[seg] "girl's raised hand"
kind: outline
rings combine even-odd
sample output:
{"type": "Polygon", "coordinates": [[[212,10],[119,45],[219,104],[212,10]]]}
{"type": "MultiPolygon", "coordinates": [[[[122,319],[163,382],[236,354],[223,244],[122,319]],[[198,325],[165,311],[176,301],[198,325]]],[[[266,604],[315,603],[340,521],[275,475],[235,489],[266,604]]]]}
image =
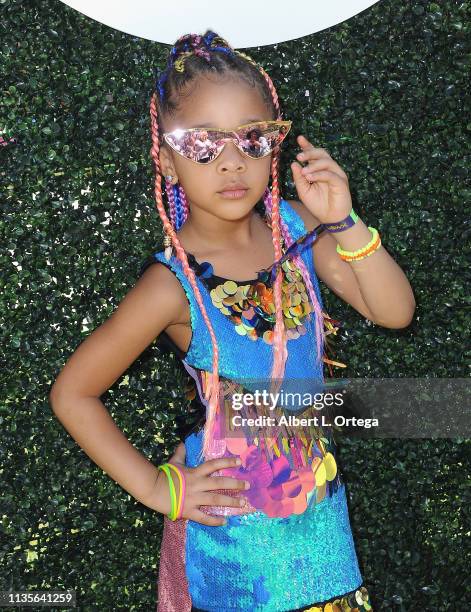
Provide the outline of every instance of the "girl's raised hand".
{"type": "MultiPolygon", "coordinates": [[[[240,508],[245,505],[245,497],[233,497],[214,491],[218,489],[226,489],[245,490],[246,481],[228,477],[219,476],[211,477],[212,473],[223,469],[239,466],[236,462],[237,457],[228,457],[209,460],[194,468],[185,466],[186,449],[183,441],[178,446],[174,454],[168,461],[180,468],[185,477],[185,496],[181,518],[188,519],[210,526],[220,526],[226,523],[225,517],[211,516],[200,510],[198,506],[228,506],[240,508]]],[[[171,507],[171,500],[167,477],[160,469],[156,487],[156,494],[154,499],[158,500],[158,507],[153,508],[164,514],[169,514],[171,507]]],[[[177,475],[172,471],[177,497],[179,493],[179,485],[177,475]]]]}
{"type": "Polygon", "coordinates": [[[348,216],[352,208],[352,202],[347,175],[337,163],[333,160],[325,149],[315,147],[302,135],[298,135],[297,141],[303,151],[296,158],[301,162],[308,162],[303,168],[297,161],[291,164],[292,174],[299,198],[313,215],[322,223],[335,223],[348,216]]]}

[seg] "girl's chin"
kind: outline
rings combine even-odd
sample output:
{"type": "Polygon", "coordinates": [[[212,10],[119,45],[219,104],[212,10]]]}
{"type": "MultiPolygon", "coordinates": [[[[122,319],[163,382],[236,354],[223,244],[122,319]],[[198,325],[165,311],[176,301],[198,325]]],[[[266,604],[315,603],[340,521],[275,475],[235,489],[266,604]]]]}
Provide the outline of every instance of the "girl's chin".
{"type": "Polygon", "coordinates": [[[222,205],[218,208],[214,210],[214,213],[219,219],[223,219],[229,221],[236,221],[246,219],[254,211],[255,207],[255,202],[254,204],[241,206],[243,205],[235,206],[231,207],[230,204],[222,205]]]}
{"type": "Polygon", "coordinates": [[[190,204],[190,216],[192,207],[195,209],[201,209],[214,216],[229,221],[236,221],[239,219],[244,219],[255,207],[259,200],[254,200],[254,198],[245,196],[242,198],[232,199],[234,198],[223,198],[220,193],[216,192],[213,198],[207,198],[205,205],[200,207],[196,204],[190,204]]]}

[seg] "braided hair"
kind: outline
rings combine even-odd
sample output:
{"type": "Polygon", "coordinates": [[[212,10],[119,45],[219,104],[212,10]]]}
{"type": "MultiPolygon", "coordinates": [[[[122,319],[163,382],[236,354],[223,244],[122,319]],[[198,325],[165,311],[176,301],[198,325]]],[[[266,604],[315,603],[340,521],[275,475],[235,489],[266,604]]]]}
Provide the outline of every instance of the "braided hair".
{"type": "MultiPolygon", "coordinates": [[[[248,83],[257,89],[277,120],[282,118],[277,92],[268,74],[249,56],[232,48],[229,43],[210,29],[203,35],[187,34],[179,38],[171,49],[166,67],[160,74],[156,72],[156,86],[151,98],[150,107],[152,144],[151,153],[155,166],[155,193],[157,208],[165,231],[170,237],[178,259],[191,286],[209,332],[212,344],[212,372],[206,374],[204,385],[205,398],[209,404],[209,410],[205,425],[202,453],[206,458],[211,456],[213,430],[219,407],[219,375],[218,368],[219,354],[217,340],[196,281],[195,274],[188,262],[187,256],[176,234],[189,216],[188,202],[182,186],[166,182],[169,217],[163,204],[159,152],[164,139],[159,132],[159,117],[161,125],[163,116],[173,114],[179,107],[182,89],[194,80],[206,74],[230,74],[248,83]]],[[[267,185],[263,198],[266,216],[271,219],[272,236],[276,261],[282,256],[281,235],[287,248],[294,242],[286,225],[281,218],[279,208],[280,197],[279,186],[279,150],[272,154],[271,168],[272,184],[271,192],[267,185]]],[[[273,286],[275,310],[275,323],[273,339],[273,363],[271,377],[277,380],[283,378],[288,354],[286,332],[283,320],[282,301],[282,271],[279,267],[273,286]]],[[[324,340],[323,329],[323,314],[308,271],[299,253],[294,258],[308,290],[316,319],[316,335],[315,339],[318,359],[322,357],[324,340]]]]}

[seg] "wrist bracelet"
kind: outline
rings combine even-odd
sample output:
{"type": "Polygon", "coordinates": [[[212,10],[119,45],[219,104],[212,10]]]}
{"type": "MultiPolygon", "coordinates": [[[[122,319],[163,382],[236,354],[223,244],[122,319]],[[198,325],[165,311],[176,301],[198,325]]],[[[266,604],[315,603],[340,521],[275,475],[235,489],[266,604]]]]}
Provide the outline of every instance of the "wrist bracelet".
{"type": "Polygon", "coordinates": [[[167,515],[170,520],[174,521],[177,517],[177,503],[176,499],[175,488],[170,470],[168,466],[170,464],[164,463],[166,464],[159,465],[157,469],[161,469],[166,474],[170,492],[171,504],[171,510],[167,515]]]}
{"type": "Polygon", "coordinates": [[[349,215],[344,219],[338,222],[334,223],[323,224],[323,227],[329,232],[334,233],[344,231],[355,225],[359,218],[358,216],[352,208],[349,215]]]}
{"type": "Polygon", "coordinates": [[[369,226],[368,228],[372,235],[372,237],[368,244],[361,248],[355,251],[349,251],[343,250],[338,244],[336,248],[337,252],[344,261],[355,261],[360,260],[370,255],[380,247],[381,243],[380,236],[378,230],[374,228],[369,226]]]}
{"type": "Polygon", "coordinates": [[[176,519],[181,518],[185,496],[186,489],[185,484],[185,477],[181,469],[176,466],[170,462],[168,462],[168,466],[174,470],[177,474],[179,481],[179,494],[177,506],[176,511],[176,519]]]}

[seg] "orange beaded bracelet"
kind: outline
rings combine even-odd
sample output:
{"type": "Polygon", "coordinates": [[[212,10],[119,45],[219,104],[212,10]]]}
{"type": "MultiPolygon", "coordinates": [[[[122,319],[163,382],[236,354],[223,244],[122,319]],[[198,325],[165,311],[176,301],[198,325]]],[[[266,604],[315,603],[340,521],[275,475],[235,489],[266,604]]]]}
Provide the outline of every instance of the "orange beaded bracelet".
{"type": "Polygon", "coordinates": [[[369,226],[368,228],[372,235],[370,242],[362,248],[355,251],[349,251],[343,250],[338,244],[336,249],[342,260],[349,262],[350,261],[357,261],[362,259],[370,255],[380,247],[381,241],[379,233],[375,228],[369,226]]]}

